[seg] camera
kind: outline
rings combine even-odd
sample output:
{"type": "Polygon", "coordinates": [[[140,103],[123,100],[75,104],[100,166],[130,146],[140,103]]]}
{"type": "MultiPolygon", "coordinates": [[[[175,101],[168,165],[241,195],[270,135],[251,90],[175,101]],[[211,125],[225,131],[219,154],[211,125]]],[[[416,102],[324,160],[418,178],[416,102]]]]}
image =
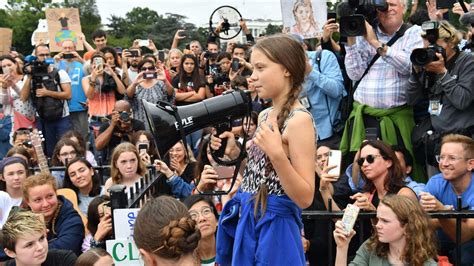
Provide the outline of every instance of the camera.
{"type": "Polygon", "coordinates": [[[417,66],[424,66],[430,63],[439,59],[435,53],[441,53],[446,62],[446,53],[445,49],[435,43],[439,37],[439,23],[436,21],[427,21],[422,24],[422,28],[426,33],[425,38],[428,40],[429,44],[427,48],[418,48],[413,50],[410,56],[410,59],[413,64],[417,66]]]}
{"type": "Polygon", "coordinates": [[[123,112],[119,112],[119,119],[124,122],[129,122],[131,118],[129,113],[125,111],[121,111],[123,112]]]}
{"type": "Polygon", "coordinates": [[[62,57],[64,59],[71,59],[75,58],[75,55],[71,53],[64,53],[62,57]]]}
{"type": "Polygon", "coordinates": [[[207,50],[204,53],[204,58],[209,59],[209,58],[215,60],[217,58],[218,54],[219,53],[213,53],[207,50]]]}
{"type": "Polygon", "coordinates": [[[376,18],[377,14],[377,10],[384,12],[388,10],[388,5],[386,0],[348,0],[348,2],[341,3],[338,8],[338,14],[340,18],[340,28],[341,36],[349,37],[360,36],[364,35],[366,33],[365,20],[367,20],[371,25],[375,25],[377,23],[376,18]]]}
{"type": "Polygon", "coordinates": [[[38,88],[41,87],[44,82],[50,79],[48,72],[49,65],[54,64],[54,59],[52,58],[48,58],[43,61],[40,61],[34,56],[31,55],[24,58],[26,63],[23,68],[23,72],[32,76],[33,86],[34,88],[38,88]],[[27,68],[30,67],[30,69],[27,68]]]}

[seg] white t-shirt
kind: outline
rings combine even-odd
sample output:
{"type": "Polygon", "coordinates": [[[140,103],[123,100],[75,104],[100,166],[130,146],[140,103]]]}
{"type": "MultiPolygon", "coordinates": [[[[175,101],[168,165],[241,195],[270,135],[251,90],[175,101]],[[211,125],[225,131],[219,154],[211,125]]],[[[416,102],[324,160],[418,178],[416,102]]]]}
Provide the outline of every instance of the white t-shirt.
{"type": "MultiPolygon", "coordinates": [[[[70,83],[71,84],[72,82],[68,74],[65,70],[59,70],[58,72],[60,80],[60,84],[70,83]]],[[[69,115],[69,109],[68,104],[66,99],[64,102],[63,114],[63,118],[64,117],[69,115]]]]}
{"type": "Polygon", "coordinates": [[[19,206],[22,202],[22,198],[11,198],[9,194],[3,191],[0,191],[0,227],[4,227],[3,226],[7,219],[11,209],[15,206],[19,206]]]}

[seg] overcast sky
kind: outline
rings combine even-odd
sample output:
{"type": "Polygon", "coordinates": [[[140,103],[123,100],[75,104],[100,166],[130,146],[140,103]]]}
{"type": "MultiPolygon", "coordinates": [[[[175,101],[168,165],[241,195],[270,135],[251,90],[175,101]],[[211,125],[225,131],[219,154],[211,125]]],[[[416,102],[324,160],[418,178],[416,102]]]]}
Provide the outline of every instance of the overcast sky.
{"type": "MultiPolygon", "coordinates": [[[[188,17],[187,21],[200,26],[207,23],[212,12],[218,7],[224,5],[229,5],[237,8],[243,17],[249,19],[255,19],[257,18],[282,20],[280,0],[191,0],[96,0],[100,15],[101,15],[103,24],[108,24],[108,19],[112,14],[120,16],[123,16],[134,7],[147,7],[162,15],[166,13],[173,13],[183,15],[188,17]]],[[[7,0],[0,0],[0,9],[5,7],[7,0]]]]}
{"type": "Polygon", "coordinates": [[[162,15],[166,13],[173,13],[183,15],[189,18],[187,21],[199,26],[209,21],[209,17],[216,8],[222,5],[229,5],[237,8],[244,18],[249,18],[253,19],[257,18],[281,20],[281,9],[280,0],[228,0],[224,1],[220,0],[96,0],[103,23],[106,23],[111,14],[122,16],[133,8],[138,6],[143,7],[147,7],[162,15]]]}

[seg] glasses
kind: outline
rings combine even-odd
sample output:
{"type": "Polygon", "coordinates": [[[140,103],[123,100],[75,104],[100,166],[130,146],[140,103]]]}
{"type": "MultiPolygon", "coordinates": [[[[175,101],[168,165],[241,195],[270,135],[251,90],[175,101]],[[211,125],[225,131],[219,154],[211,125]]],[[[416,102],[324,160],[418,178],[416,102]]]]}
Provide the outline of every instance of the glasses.
{"type": "Polygon", "coordinates": [[[452,163],[459,160],[469,160],[470,158],[461,157],[457,157],[452,155],[435,155],[436,161],[439,163],[443,162],[441,161],[446,161],[448,163],[452,163]]]}
{"type": "Polygon", "coordinates": [[[62,157],[76,156],[77,154],[77,152],[76,151],[72,151],[68,153],[60,153],[59,156],[62,157]]]}
{"type": "MultiPolygon", "coordinates": [[[[201,209],[200,214],[201,216],[205,218],[209,218],[210,217],[212,213],[212,209],[209,207],[205,207],[201,209]]],[[[190,216],[193,220],[197,221],[199,217],[199,212],[195,211],[190,211],[188,212],[190,216]]]]}
{"type": "Polygon", "coordinates": [[[366,161],[368,162],[366,163],[372,164],[375,160],[376,157],[384,157],[380,155],[369,155],[366,157],[362,157],[357,160],[357,163],[361,168],[365,160],[366,161]]]}
{"type": "Polygon", "coordinates": [[[154,67],[143,67],[140,69],[142,72],[147,70],[152,71],[156,70],[156,68],[154,67]]]}
{"type": "Polygon", "coordinates": [[[46,53],[42,54],[38,54],[38,57],[49,57],[50,55],[50,53],[46,53]]]}

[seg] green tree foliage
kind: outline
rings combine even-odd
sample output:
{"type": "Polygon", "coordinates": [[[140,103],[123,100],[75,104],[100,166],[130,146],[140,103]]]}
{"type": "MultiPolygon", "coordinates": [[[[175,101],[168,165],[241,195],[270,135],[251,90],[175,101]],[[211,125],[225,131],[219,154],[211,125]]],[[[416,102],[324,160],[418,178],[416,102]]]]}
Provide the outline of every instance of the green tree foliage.
{"type": "Polygon", "coordinates": [[[29,54],[33,48],[31,45],[31,38],[33,31],[37,28],[38,20],[45,18],[45,9],[48,8],[71,7],[77,7],[81,16],[81,26],[86,36],[92,32],[96,28],[100,28],[100,19],[95,2],[95,0],[78,0],[72,1],[70,0],[60,4],[54,3],[50,0],[8,0],[8,4],[7,9],[0,10],[0,26],[14,29],[13,30],[13,42],[12,46],[16,47],[19,52],[25,54],[29,54]]]}
{"type": "MultiPolygon", "coordinates": [[[[270,23],[271,24],[268,24],[265,30],[265,35],[269,36],[270,35],[281,33],[283,28],[283,25],[274,25],[270,23]]],[[[257,37],[259,36],[254,36],[257,37]]]]}
{"type": "Polygon", "coordinates": [[[135,7],[123,17],[112,15],[109,19],[110,23],[108,25],[109,31],[108,44],[111,46],[130,47],[134,39],[152,39],[158,49],[168,48],[171,46],[175,32],[179,29],[184,29],[187,38],[181,41],[179,45],[181,49],[191,40],[198,40],[203,44],[206,42],[207,34],[203,28],[197,28],[194,24],[185,22],[186,17],[181,15],[169,13],[161,15],[155,11],[148,8],[135,7]]]}

